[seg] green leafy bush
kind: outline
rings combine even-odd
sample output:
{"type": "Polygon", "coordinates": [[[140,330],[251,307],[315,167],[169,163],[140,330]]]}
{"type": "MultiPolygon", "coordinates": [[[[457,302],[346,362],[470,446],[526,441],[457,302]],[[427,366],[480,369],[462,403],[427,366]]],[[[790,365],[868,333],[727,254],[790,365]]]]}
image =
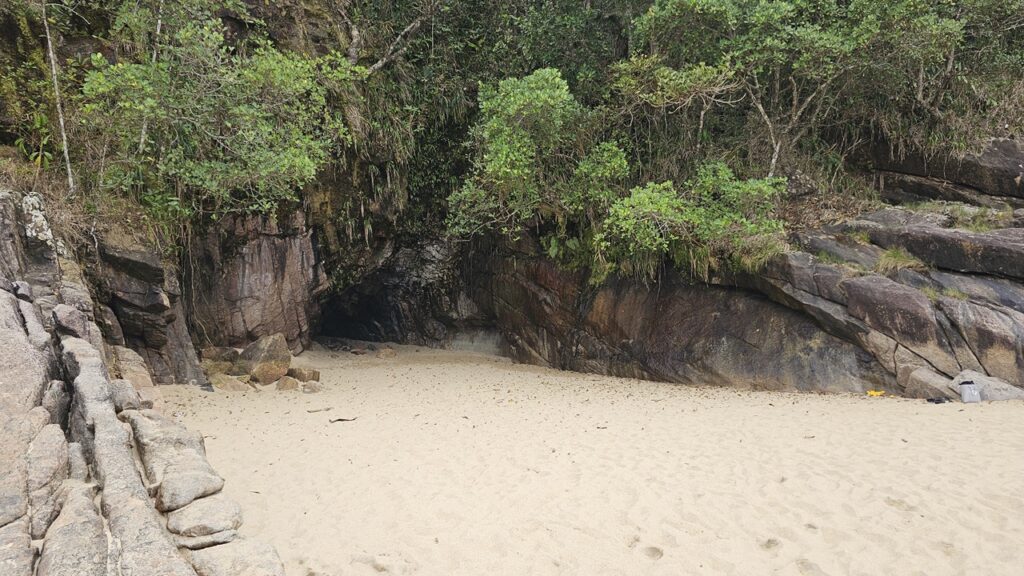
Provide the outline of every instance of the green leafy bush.
{"type": "Polygon", "coordinates": [[[777,233],[782,231],[781,222],[771,217],[775,200],[784,188],[785,180],[778,179],[738,180],[728,167],[720,163],[712,163],[701,167],[695,179],[687,183],[680,193],[671,182],[653,183],[632,189],[630,194],[612,204],[604,221],[598,243],[600,260],[614,264],[624,271],[651,279],[666,256],[698,277],[707,279],[712,271],[723,268],[756,269],[784,247],[777,233]]]}
{"type": "Polygon", "coordinates": [[[258,38],[241,47],[228,44],[219,19],[180,23],[156,49],[155,57],[138,62],[110,63],[96,54],[82,88],[81,116],[86,127],[102,144],[103,158],[93,160],[104,167],[96,176],[96,187],[136,197],[164,222],[184,222],[200,216],[220,217],[233,212],[269,212],[281,201],[296,199],[297,189],[314,179],[327,159],[333,143],[345,138],[344,125],[327,111],[327,83],[349,78],[337,59],[314,59],[280,51],[258,38]]]}

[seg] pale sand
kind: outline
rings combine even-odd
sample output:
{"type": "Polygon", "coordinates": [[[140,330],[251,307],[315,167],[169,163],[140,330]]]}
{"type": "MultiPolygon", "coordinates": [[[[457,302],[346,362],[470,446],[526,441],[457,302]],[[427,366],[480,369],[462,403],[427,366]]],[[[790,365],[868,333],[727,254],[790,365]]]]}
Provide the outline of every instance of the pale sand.
{"type": "Polygon", "coordinates": [[[311,350],[294,362],[321,369],[326,390],[318,395],[295,392],[204,393],[194,388],[165,388],[166,411],[204,434],[211,464],[227,479],[226,492],[241,503],[246,519],[241,533],[276,545],[291,576],[389,574],[520,576],[549,574],[612,575],[1019,575],[1024,574],[1024,403],[930,405],[922,401],[755,392],[689,387],[562,372],[512,364],[491,357],[399,347],[398,357],[387,359],[311,350]],[[354,422],[328,423],[331,418],[354,418],[354,422]]]}

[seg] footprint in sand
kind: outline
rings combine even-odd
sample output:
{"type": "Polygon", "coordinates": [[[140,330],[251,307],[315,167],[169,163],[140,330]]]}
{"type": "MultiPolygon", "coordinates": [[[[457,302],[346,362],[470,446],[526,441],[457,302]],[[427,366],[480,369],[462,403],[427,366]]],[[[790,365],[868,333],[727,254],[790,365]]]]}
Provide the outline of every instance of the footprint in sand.
{"type": "Polygon", "coordinates": [[[781,543],[778,539],[774,538],[769,538],[760,544],[761,548],[765,550],[771,550],[781,545],[781,543]]]}
{"type": "Polygon", "coordinates": [[[799,559],[796,563],[800,574],[803,576],[828,576],[826,572],[821,569],[817,564],[806,559],[799,559]]]}
{"type": "Polygon", "coordinates": [[[892,507],[904,512],[912,512],[917,508],[909,504],[903,500],[889,497],[885,497],[885,503],[892,507]]]}
{"type": "Polygon", "coordinates": [[[664,553],[662,549],[657,547],[649,546],[642,549],[642,553],[652,560],[658,560],[663,557],[664,553]]]}

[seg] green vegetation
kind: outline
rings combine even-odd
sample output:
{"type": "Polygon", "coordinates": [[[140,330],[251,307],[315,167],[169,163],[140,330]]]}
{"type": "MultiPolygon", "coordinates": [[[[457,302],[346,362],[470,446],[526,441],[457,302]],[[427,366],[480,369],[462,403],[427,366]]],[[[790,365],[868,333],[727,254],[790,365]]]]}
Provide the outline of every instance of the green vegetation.
{"type": "Polygon", "coordinates": [[[952,227],[965,229],[978,232],[985,232],[1011,226],[1013,221],[1013,209],[1008,206],[1002,209],[978,207],[957,202],[937,201],[929,201],[912,205],[910,208],[919,212],[927,212],[944,215],[950,218],[952,227]]]}
{"type": "Polygon", "coordinates": [[[920,289],[922,293],[932,301],[933,303],[938,301],[941,297],[946,297],[958,300],[966,300],[970,297],[961,290],[955,288],[949,287],[942,288],[941,291],[931,286],[926,286],[920,289]]]}
{"type": "MultiPolygon", "coordinates": [[[[282,200],[294,200],[300,187],[314,179],[326,162],[332,145],[345,139],[345,125],[327,112],[327,87],[351,81],[354,74],[345,60],[329,57],[313,59],[279,51],[259,35],[241,44],[229,45],[219,20],[203,19],[186,4],[177,6],[181,13],[162,13],[161,35],[139,61],[109,64],[105,58],[95,54],[82,86],[80,112],[84,128],[90,139],[91,163],[103,167],[91,174],[94,188],[135,197],[161,221],[188,222],[203,214],[215,219],[231,212],[269,212],[282,200]]],[[[139,35],[140,13],[133,10],[119,28],[129,41],[139,35]]]]}
{"type": "Polygon", "coordinates": [[[902,269],[908,269],[918,271],[926,271],[929,267],[923,262],[909,253],[904,248],[896,247],[884,251],[880,256],[876,264],[875,269],[878,273],[887,274],[894,273],[902,269]]]}
{"type": "MultiPolygon", "coordinates": [[[[241,0],[63,0],[48,5],[50,27],[76,49],[59,50],[71,153],[86,208],[110,203],[139,206],[174,244],[188,228],[239,213],[271,213],[300,199],[313,207],[321,241],[338,256],[339,278],[354,278],[377,238],[433,236],[445,228],[460,239],[482,234],[535,237],[549,256],[598,280],[615,271],[652,279],[667,264],[704,278],[720,271],[755,269],[781,250],[788,177],[819,195],[869,196],[860,171],[865,158],[886,145],[892,154],[963,154],[992,137],[1024,133],[1024,0],[850,0],[595,0],[591,2],[448,0],[407,2],[308,0],[245,2],[241,0]]],[[[27,0],[14,0],[0,7],[0,144],[11,144],[45,176],[63,167],[46,54],[40,39],[40,10],[27,0]]],[[[958,219],[971,230],[999,226],[1004,213],[958,219]]],[[[888,251],[879,264],[887,270],[921,265],[888,251]]]]}

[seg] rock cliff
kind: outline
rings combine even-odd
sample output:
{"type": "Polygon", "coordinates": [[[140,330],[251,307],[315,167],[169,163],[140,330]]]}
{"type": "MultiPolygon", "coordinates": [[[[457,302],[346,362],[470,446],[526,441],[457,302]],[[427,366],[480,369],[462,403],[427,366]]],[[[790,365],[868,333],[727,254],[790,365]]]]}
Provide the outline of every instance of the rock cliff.
{"type": "Polygon", "coordinates": [[[185,324],[175,281],[153,254],[101,245],[97,262],[88,263],[90,283],[74,260],[59,256],[63,245],[50,231],[40,199],[0,188],[0,340],[0,461],[0,572],[6,576],[101,576],[112,573],[131,576],[283,575],[283,567],[274,550],[265,544],[240,538],[236,530],[241,522],[237,505],[219,493],[224,483],[206,461],[202,438],[164,417],[151,374],[178,381],[202,379],[185,324]]]}

